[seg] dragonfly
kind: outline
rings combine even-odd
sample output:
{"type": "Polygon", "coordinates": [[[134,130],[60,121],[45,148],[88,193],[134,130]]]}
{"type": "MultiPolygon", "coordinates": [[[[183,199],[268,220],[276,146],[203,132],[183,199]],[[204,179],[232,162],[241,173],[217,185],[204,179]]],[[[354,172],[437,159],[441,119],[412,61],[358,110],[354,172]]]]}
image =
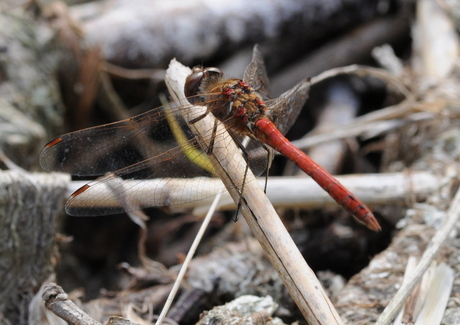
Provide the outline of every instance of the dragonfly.
{"type": "Polygon", "coordinates": [[[255,45],[252,60],[244,72],[243,79],[225,79],[221,69],[195,67],[185,81],[184,92],[190,104],[206,107],[205,113],[185,122],[182,112],[185,105],[173,104],[159,107],[128,119],[64,134],[50,141],[41,151],[39,160],[43,170],[69,173],[76,176],[102,176],[75,191],[66,202],[66,211],[69,215],[82,216],[92,216],[116,214],[156,206],[179,205],[206,198],[223,190],[222,183],[206,182],[215,175],[206,163],[206,156],[212,155],[214,140],[218,132],[217,123],[222,123],[232,138],[241,149],[248,165],[256,176],[269,169],[274,149],[289,159],[321,186],[333,199],[360,222],[372,230],[379,231],[380,226],[370,209],[336,179],[290,142],[284,135],[294,123],[307,99],[310,85],[309,79],[305,79],[277,98],[270,98],[268,87],[269,81],[262,54],[255,45]],[[210,114],[215,117],[215,125],[207,132],[209,147],[203,152],[197,138],[203,135],[193,133],[189,126],[210,114]],[[174,203],[162,189],[168,186],[172,186],[174,194],[174,203]],[[175,131],[179,125],[184,139],[179,141],[175,131]],[[180,186],[172,185],[178,178],[183,181],[180,186]],[[203,187],[203,191],[190,191],[199,186],[203,187]]]}

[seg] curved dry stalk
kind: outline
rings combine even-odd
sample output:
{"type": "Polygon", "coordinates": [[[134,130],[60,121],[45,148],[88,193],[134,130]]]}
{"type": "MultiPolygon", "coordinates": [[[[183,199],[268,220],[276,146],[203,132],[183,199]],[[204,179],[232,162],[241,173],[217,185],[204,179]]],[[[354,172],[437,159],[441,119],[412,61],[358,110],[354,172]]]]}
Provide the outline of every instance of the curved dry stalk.
{"type": "Polygon", "coordinates": [[[334,129],[325,129],[321,130],[315,129],[301,139],[292,142],[299,149],[306,149],[324,142],[362,135],[367,133],[372,137],[395,128],[400,128],[408,123],[422,119],[432,118],[433,115],[426,115],[420,116],[412,114],[420,111],[422,109],[416,103],[414,96],[406,86],[399,76],[382,69],[356,65],[349,65],[351,66],[340,67],[328,70],[316,76],[311,78],[311,85],[316,84],[329,78],[344,74],[355,74],[361,76],[371,76],[379,79],[396,88],[405,98],[401,103],[376,111],[367,114],[356,118],[344,125],[334,129]],[[398,118],[404,118],[404,120],[395,120],[398,118]]]}
{"type": "Polygon", "coordinates": [[[389,72],[383,69],[357,65],[349,65],[349,66],[334,68],[326,71],[316,76],[311,78],[311,85],[315,84],[332,77],[343,74],[355,74],[362,77],[371,76],[382,80],[393,85],[397,89],[407,98],[413,98],[413,95],[409,89],[405,86],[400,77],[389,72]]]}
{"type": "Polygon", "coordinates": [[[350,137],[362,136],[366,138],[371,138],[388,132],[392,130],[398,129],[411,123],[434,119],[437,115],[435,113],[425,112],[417,112],[418,107],[408,100],[400,104],[378,111],[376,111],[355,119],[348,124],[334,129],[317,132],[314,130],[304,137],[298,140],[292,141],[295,146],[302,149],[306,149],[316,145],[330,141],[342,139],[350,137]],[[398,116],[392,115],[397,112],[398,116]],[[380,113],[374,115],[373,113],[380,113]]]}
{"type": "MultiPolygon", "coordinates": [[[[241,212],[249,225],[254,235],[258,239],[268,258],[277,271],[307,321],[311,324],[343,324],[337,312],[322,288],[318,280],[301,255],[268,199],[250,171],[244,176],[246,163],[230,136],[225,136],[222,131],[217,130],[213,153],[209,156],[216,172],[220,177],[233,198],[237,202],[242,201],[241,212]],[[244,191],[234,185],[243,184],[243,177],[245,181],[244,191]]],[[[168,87],[171,95],[175,101],[183,102],[183,88],[186,77],[191,71],[174,60],[170,64],[166,78],[168,87]]],[[[211,113],[191,126],[193,131],[204,136],[201,131],[211,130],[215,120],[211,113]]],[[[193,107],[185,118],[189,120],[200,115],[199,108],[193,107]]],[[[218,130],[225,127],[218,122],[218,130]]]]}

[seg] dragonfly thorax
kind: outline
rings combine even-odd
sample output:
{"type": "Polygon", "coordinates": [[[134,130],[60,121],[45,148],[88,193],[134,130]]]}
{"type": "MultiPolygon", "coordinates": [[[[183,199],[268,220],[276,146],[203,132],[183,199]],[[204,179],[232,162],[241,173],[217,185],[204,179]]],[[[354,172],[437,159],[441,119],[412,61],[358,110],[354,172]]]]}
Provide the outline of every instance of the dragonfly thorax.
{"type": "Polygon", "coordinates": [[[194,67],[191,75],[188,76],[185,85],[185,93],[191,103],[197,105],[206,105],[208,108],[208,112],[212,112],[214,116],[224,123],[229,124],[238,125],[238,128],[246,133],[251,133],[254,125],[259,118],[266,118],[266,106],[261,96],[246,82],[240,79],[232,79],[224,80],[223,73],[219,68],[210,68],[194,67]],[[243,130],[246,126],[249,130],[243,130]]]}
{"type": "Polygon", "coordinates": [[[220,83],[213,87],[212,91],[219,91],[222,95],[222,102],[226,104],[211,110],[213,114],[223,122],[236,120],[243,125],[246,125],[252,132],[253,126],[258,119],[265,117],[266,107],[264,102],[259,94],[253,90],[253,88],[244,81],[240,79],[230,79],[220,83]]]}

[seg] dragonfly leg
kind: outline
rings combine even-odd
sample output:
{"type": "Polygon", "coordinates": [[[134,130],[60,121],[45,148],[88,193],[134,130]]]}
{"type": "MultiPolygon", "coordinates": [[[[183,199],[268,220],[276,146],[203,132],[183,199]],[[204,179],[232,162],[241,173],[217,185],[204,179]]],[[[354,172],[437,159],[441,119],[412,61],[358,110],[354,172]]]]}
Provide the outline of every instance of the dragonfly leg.
{"type": "Polygon", "coordinates": [[[213,128],[211,138],[209,145],[207,149],[207,153],[208,155],[212,154],[212,153],[214,146],[217,129],[218,123],[217,119],[215,119],[213,128]]]}
{"type": "MultiPolygon", "coordinates": [[[[244,199],[243,195],[246,182],[246,176],[249,169],[249,165],[247,162],[244,174],[243,182],[241,188],[239,199],[238,201],[236,214],[234,219],[235,223],[238,219],[238,216],[241,209],[242,204],[244,199]]],[[[247,161],[248,154],[244,154],[246,161],[247,161]]],[[[244,153],[247,151],[243,150],[243,154],[244,153]]]]}
{"type": "Polygon", "coordinates": [[[266,167],[265,178],[264,192],[266,195],[267,191],[268,179],[269,175],[269,171],[271,167],[271,164],[273,160],[274,156],[273,150],[270,149],[266,144],[262,144],[262,146],[267,152],[267,163],[266,167]]]}
{"type": "Polygon", "coordinates": [[[250,156],[248,152],[244,146],[238,138],[234,137],[233,138],[233,139],[237,145],[241,150],[241,152],[246,162],[246,165],[244,173],[243,181],[241,185],[240,196],[237,206],[237,216],[239,212],[242,204],[242,202],[244,199],[243,197],[244,189],[246,182],[246,177],[249,170],[249,164],[250,156]]]}
{"type": "Polygon", "coordinates": [[[238,203],[236,213],[234,217],[231,219],[235,222],[237,222],[239,219],[239,217],[241,209],[243,202],[245,202],[247,207],[247,205],[246,200],[241,196],[238,203]]]}
{"type": "MultiPolygon", "coordinates": [[[[249,165],[248,161],[247,156],[248,155],[244,154],[246,161],[246,166],[244,174],[243,181],[241,188],[240,195],[237,207],[237,212],[241,211],[240,210],[243,198],[244,188],[246,183],[246,179],[247,173],[249,169],[249,165]]],[[[245,152],[243,149],[243,153],[245,152]]]]}

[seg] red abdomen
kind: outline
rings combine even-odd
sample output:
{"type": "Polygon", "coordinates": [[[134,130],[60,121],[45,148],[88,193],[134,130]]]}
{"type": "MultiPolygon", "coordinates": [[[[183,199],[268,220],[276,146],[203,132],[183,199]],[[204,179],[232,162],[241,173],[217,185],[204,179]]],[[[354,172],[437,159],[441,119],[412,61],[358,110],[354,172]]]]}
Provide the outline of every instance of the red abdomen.
{"type": "Polygon", "coordinates": [[[256,122],[254,128],[254,133],[256,137],[285,156],[293,162],[323,188],[334,200],[355,217],[358,221],[362,223],[372,230],[377,231],[381,230],[380,226],[373,214],[358,198],[347,189],[336,179],[320,166],[285,138],[272,122],[264,118],[256,122]]]}

